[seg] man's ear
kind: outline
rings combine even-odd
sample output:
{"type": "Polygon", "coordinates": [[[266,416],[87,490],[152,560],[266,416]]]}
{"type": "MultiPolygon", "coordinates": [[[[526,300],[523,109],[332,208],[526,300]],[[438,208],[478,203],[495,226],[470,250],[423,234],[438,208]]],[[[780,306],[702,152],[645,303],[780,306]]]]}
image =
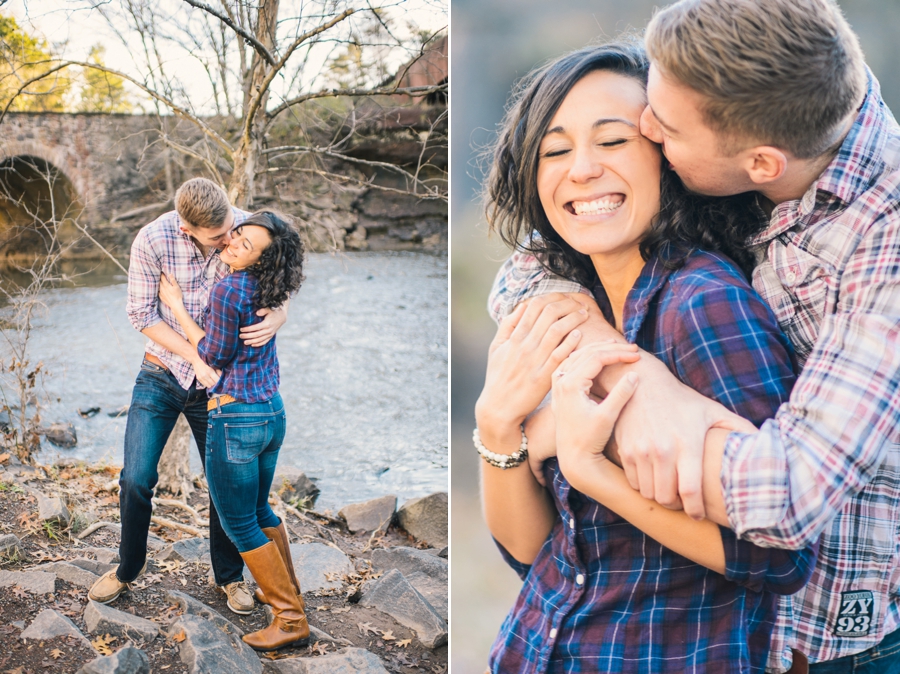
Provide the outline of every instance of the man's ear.
{"type": "Polygon", "coordinates": [[[782,177],[787,170],[788,162],[788,157],[782,150],[771,146],[756,146],[742,152],[742,166],[750,179],[755,185],[762,186],[775,181],[782,177]]]}

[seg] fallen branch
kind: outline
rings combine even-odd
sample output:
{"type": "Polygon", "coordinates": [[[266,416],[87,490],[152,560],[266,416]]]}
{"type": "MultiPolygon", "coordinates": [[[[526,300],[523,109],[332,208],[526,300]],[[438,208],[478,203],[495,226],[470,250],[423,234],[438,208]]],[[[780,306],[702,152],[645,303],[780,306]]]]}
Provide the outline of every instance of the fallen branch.
{"type": "Polygon", "coordinates": [[[153,498],[152,501],[154,505],[158,505],[179,508],[189,513],[192,517],[194,523],[204,527],[209,527],[209,521],[203,518],[194,508],[187,504],[176,499],[171,499],[153,498]]]}
{"type": "Polygon", "coordinates": [[[205,534],[197,528],[158,516],[152,516],[150,521],[160,526],[164,526],[185,532],[198,537],[205,537],[205,534]]]}
{"type": "Polygon", "coordinates": [[[83,531],[75,537],[80,540],[85,538],[99,529],[106,526],[110,526],[114,527],[119,526],[114,523],[105,521],[102,521],[93,523],[83,531]]]}

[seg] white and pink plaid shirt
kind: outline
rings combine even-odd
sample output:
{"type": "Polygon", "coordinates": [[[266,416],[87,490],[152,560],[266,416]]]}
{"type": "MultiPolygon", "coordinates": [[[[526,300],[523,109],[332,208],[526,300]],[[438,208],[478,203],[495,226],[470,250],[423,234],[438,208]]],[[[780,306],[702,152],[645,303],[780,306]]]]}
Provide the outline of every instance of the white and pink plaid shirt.
{"type": "MultiPolygon", "coordinates": [[[[158,296],[160,276],[163,271],[175,277],[183,292],[184,305],[191,316],[202,328],[212,285],[228,273],[228,266],[220,260],[218,249],[212,249],[204,257],[190,236],[181,231],[179,218],[175,210],[161,216],[140,230],[132,244],[128,277],[128,298],[126,308],[130,322],[136,330],[141,331],[162,321],[186,338],[186,334],[169,308],[160,302],[158,296]]],[[[193,365],[149,339],[145,351],[160,359],[169,369],[183,388],[188,390],[194,379],[193,365]]],[[[235,225],[242,223],[250,214],[234,207],[235,225]]]]}
{"type": "MultiPolygon", "coordinates": [[[[799,648],[815,663],[866,651],[900,626],[900,170],[900,128],[881,98],[878,82],[870,75],[869,89],[856,121],[835,159],[801,199],[782,203],[774,210],[767,228],[752,241],[762,261],[753,274],[753,286],[771,306],[804,367],[788,402],[755,434],[729,434],[721,473],[731,527],[743,538],[763,546],[801,549],[822,536],[818,561],[810,583],[796,595],[783,598],[767,671],[783,672],[790,667],[789,646],[799,648]]],[[[572,292],[582,288],[566,280],[549,277],[534,258],[517,252],[500,270],[488,303],[495,320],[507,314],[526,297],[551,291],[572,292]]]]}

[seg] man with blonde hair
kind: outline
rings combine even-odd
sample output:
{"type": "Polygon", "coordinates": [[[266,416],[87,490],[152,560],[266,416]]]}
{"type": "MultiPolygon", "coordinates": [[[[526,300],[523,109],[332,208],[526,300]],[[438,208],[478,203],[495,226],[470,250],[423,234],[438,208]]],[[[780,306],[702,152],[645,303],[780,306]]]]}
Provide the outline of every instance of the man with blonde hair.
{"type": "MultiPolygon", "coordinates": [[[[782,672],[791,666],[791,646],[808,655],[812,672],[900,672],[900,255],[900,128],[882,100],[878,83],[866,66],[856,37],[832,0],[683,0],[657,13],[647,28],[645,42],[651,65],[641,133],[662,145],[666,158],[688,188],[713,197],[755,191],[761,228],[745,245],[757,255],[752,284],[770,306],[793,345],[802,371],[789,400],[759,430],[681,384],[648,353],[637,364],[605,369],[599,384],[606,391],[628,371],[638,372],[641,384],[618,421],[615,435],[621,462],[634,489],[668,507],[683,506],[694,518],[706,517],[735,530],[739,536],[763,546],[799,549],[821,539],[818,563],[807,587],[782,602],[767,671],[782,672]]],[[[550,292],[585,292],[577,285],[548,275],[534,257],[518,252],[501,268],[491,296],[491,313],[499,320],[530,296],[550,292]]],[[[590,329],[580,325],[583,342],[617,335],[599,316],[590,329]]]]}
{"type": "MultiPolygon", "coordinates": [[[[124,464],[120,479],[121,534],[118,567],[102,576],[89,591],[89,599],[106,604],[117,599],[146,568],[146,548],[159,458],[180,414],[185,414],[205,468],[208,388],[218,380],[220,373],[206,365],[189,341],[172,311],[158,300],[160,278],[163,273],[175,278],[182,289],[185,306],[198,325],[204,325],[205,311],[213,285],[230,271],[218,255],[231,241],[231,231],[251,214],[231,206],[223,189],[208,179],[196,178],[187,181],[176,191],[175,208],[141,229],[132,244],[129,270],[127,312],[133,327],[149,338],[128,413],[124,444],[124,464]]],[[[215,507],[210,501],[210,557],[216,584],[226,595],[228,608],[237,614],[249,614],[254,608],[253,598],[243,581],[243,562],[237,549],[223,530],[215,507]]],[[[270,340],[287,319],[284,308],[266,312],[265,320],[240,332],[243,339],[251,346],[261,346],[270,340]]]]}

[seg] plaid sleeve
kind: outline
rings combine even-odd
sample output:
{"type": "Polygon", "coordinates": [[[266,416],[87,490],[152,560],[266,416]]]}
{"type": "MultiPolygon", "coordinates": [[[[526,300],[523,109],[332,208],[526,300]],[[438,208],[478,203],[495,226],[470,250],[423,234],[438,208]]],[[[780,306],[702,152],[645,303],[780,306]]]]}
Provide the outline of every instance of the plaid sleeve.
{"type": "Polygon", "coordinates": [[[206,335],[198,344],[198,354],[211,368],[222,369],[232,361],[238,351],[240,322],[240,297],[238,292],[227,283],[219,282],[213,288],[210,297],[205,329],[206,335]]]}
{"type": "Polygon", "coordinates": [[[533,255],[517,250],[506,260],[497,273],[488,301],[488,310],[493,320],[499,324],[506,316],[513,312],[520,303],[531,297],[555,292],[568,293],[582,292],[591,295],[590,291],[577,283],[550,274],[543,269],[538,261],[533,255]]]}
{"type": "Polygon", "coordinates": [[[739,535],[764,545],[798,548],[814,542],[851,496],[857,493],[874,477],[890,446],[900,443],[900,215],[896,198],[862,238],[841,276],[837,312],[824,317],[814,347],[795,386],[788,405],[782,407],[774,420],[765,423],[758,434],[730,434],[726,443],[722,473],[729,521],[739,535]]]}
{"type": "Polygon", "coordinates": [[[719,526],[724,547],[726,563],[725,578],[757,592],[768,591],[776,594],[789,595],[796,593],[807,583],[814,569],[818,554],[819,542],[801,550],[789,550],[761,547],[747,541],[739,539],[731,529],[719,526]]]}
{"type": "Polygon", "coordinates": [[[494,538],[494,542],[499,550],[505,562],[516,572],[520,579],[524,580],[530,571],[532,565],[523,563],[515,559],[505,548],[505,547],[494,538]]]}
{"type": "Polygon", "coordinates": [[[126,311],[130,322],[136,330],[141,331],[162,321],[159,311],[158,289],[162,268],[158,255],[154,253],[147,229],[141,229],[132,243],[129,266],[126,311]]]}

